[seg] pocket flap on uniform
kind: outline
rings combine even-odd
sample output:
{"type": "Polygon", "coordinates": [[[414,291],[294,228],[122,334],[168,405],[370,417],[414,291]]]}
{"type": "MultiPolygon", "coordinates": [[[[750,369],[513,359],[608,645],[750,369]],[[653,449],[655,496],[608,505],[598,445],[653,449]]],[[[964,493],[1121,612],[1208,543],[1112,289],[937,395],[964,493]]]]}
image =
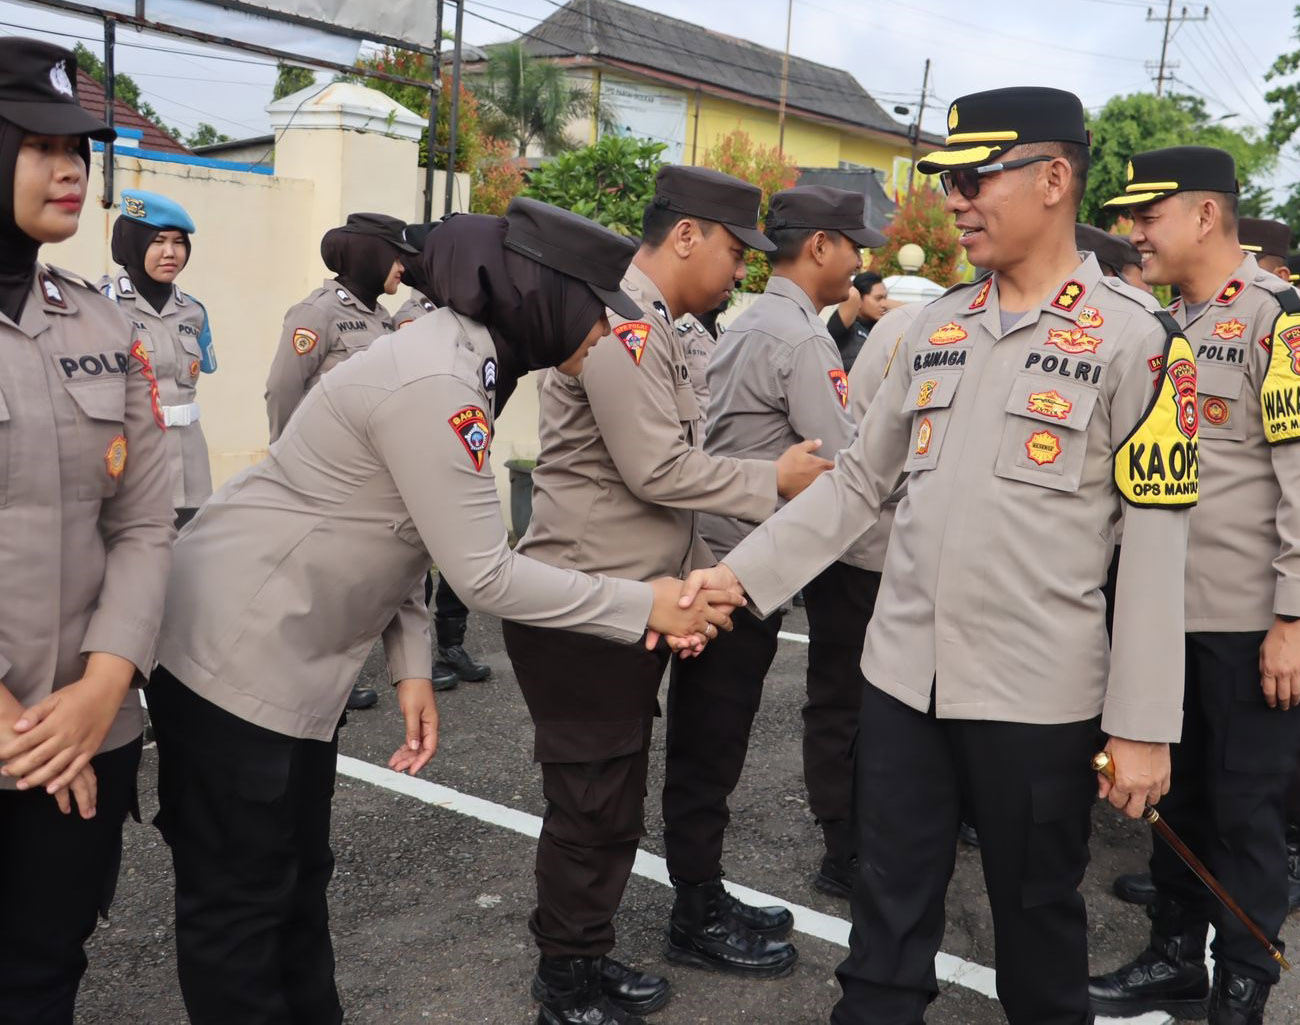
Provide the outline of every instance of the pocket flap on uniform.
{"type": "Polygon", "coordinates": [[[1005,409],[1009,413],[1075,430],[1085,430],[1099,396],[1096,390],[1066,381],[1057,382],[1040,374],[1021,374],[1016,378],[1005,409]]]}
{"type": "Polygon", "coordinates": [[[952,403],[956,389],[962,375],[961,371],[941,371],[929,373],[922,373],[913,378],[907,392],[900,412],[911,413],[920,410],[947,408],[952,403]]]}
{"type": "Polygon", "coordinates": [[[1213,364],[1207,361],[1199,361],[1197,365],[1197,390],[1200,395],[1211,395],[1226,399],[1234,400],[1240,397],[1245,381],[1245,368],[1227,367],[1213,364]]]}
{"type": "Polygon", "coordinates": [[[534,751],[534,760],[540,763],[563,764],[605,761],[634,754],[641,750],[647,725],[644,719],[598,722],[577,721],[573,722],[542,721],[536,724],[534,751]]]}
{"type": "Polygon", "coordinates": [[[96,381],[65,384],[67,391],[85,415],[94,420],[121,422],[125,419],[125,382],[121,379],[112,381],[96,381]]]}

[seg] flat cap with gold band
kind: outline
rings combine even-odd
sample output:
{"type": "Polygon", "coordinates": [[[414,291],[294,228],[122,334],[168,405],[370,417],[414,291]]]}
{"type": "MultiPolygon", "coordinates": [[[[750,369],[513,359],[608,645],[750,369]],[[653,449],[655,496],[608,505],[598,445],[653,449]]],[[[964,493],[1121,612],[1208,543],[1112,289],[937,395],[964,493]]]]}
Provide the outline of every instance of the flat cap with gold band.
{"type": "Polygon", "coordinates": [[[1291,229],[1286,223],[1269,219],[1241,217],[1238,222],[1238,237],[1241,250],[1260,256],[1272,256],[1285,261],[1291,249],[1291,229]]]}
{"type": "Polygon", "coordinates": [[[981,166],[994,161],[1004,152],[1018,145],[1042,142],[1070,142],[1090,146],[1081,100],[1071,92],[1045,87],[1011,87],[966,95],[954,100],[948,111],[948,134],[945,147],[925,155],[917,164],[917,170],[925,174],[981,166]]]}
{"type": "Polygon", "coordinates": [[[1125,193],[1106,202],[1105,207],[1137,206],[1147,204],[1179,192],[1202,191],[1236,194],[1240,191],[1235,172],[1235,162],[1229,153],[1212,147],[1192,146],[1178,146],[1135,154],[1127,164],[1125,193]]]}
{"type": "Polygon", "coordinates": [[[1290,273],[1290,282],[1293,284],[1300,283],[1300,253],[1292,253],[1286,257],[1286,264],[1290,273]]]}

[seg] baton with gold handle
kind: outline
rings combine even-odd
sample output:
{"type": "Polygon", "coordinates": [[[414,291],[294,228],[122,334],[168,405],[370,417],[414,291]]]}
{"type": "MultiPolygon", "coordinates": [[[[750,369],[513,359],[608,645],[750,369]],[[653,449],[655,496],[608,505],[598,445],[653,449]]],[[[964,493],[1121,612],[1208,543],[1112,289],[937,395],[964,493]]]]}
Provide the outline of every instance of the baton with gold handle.
{"type": "MultiPolygon", "coordinates": [[[[1238,919],[1258,942],[1264,946],[1270,956],[1285,970],[1290,970],[1291,966],[1282,953],[1260,928],[1255,924],[1160,815],[1157,810],[1148,804],[1144,808],[1142,817],[1165,842],[1202,883],[1209,889],[1222,905],[1238,919]]],[[[1113,784],[1115,780],[1115,771],[1109,752],[1101,751],[1092,758],[1092,768],[1113,784]]]]}

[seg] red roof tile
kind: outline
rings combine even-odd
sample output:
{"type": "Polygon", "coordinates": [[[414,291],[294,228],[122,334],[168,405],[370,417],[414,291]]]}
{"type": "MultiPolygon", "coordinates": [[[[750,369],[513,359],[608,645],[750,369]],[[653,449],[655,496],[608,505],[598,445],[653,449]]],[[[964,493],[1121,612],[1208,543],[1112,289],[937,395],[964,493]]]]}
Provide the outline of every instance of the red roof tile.
{"type": "MultiPolygon", "coordinates": [[[[139,144],[141,149],[167,153],[186,154],[192,152],[119,98],[114,98],[114,126],[118,128],[138,129],[143,133],[139,144]]],[[[103,86],[79,67],[77,74],[77,86],[79,102],[91,113],[101,118],[105,116],[106,97],[103,86]]]]}

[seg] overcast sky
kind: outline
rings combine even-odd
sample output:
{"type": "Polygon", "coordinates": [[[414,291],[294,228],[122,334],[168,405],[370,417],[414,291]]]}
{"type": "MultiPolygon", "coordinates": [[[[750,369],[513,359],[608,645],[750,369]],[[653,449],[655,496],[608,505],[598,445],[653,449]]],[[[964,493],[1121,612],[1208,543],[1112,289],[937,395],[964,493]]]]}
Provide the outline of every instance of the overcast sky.
{"type": "MultiPolygon", "coordinates": [[[[1011,84],[1053,85],[1077,92],[1089,108],[1099,108],[1111,96],[1153,88],[1147,63],[1159,59],[1163,22],[1147,22],[1149,10],[1161,19],[1166,5],[1160,0],[994,0],[793,0],[792,53],[848,70],[886,108],[917,101],[925,59],[932,59],[931,91],[937,107],[927,110],[925,128],[941,133],[946,102],[964,93],[1011,84]]],[[[1175,78],[1172,88],[1202,96],[1213,113],[1238,126],[1262,126],[1268,117],[1264,73],[1278,54],[1296,48],[1294,4],[1279,0],[1217,0],[1207,5],[1174,3],[1174,11],[1200,15],[1208,8],[1208,20],[1184,23],[1173,34],[1168,56],[1175,78]]],[[[173,38],[119,31],[118,69],[132,75],[162,117],[188,132],[203,120],[234,137],[266,133],[273,68],[261,59],[189,46],[173,38]],[[187,51],[183,56],[131,44],[187,51]]],[[[785,43],[787,0],[640,0],[640,5],[778,49],[785,43]]],[[[558,6],[555,0],[466,0],[465,41],[478,44],[506,40],[536,25],[558,6]]],[[[68,17],[12,0],[0,0],[0,33],[41,35],[70,46],[75,40],[55,31],[80,36],[99,53],[101,30],[96,21],[68,17]]],[[[1276,179],[1286,185],[1300,176],[1300,154],[1286,153],[1276,179]]]]}

